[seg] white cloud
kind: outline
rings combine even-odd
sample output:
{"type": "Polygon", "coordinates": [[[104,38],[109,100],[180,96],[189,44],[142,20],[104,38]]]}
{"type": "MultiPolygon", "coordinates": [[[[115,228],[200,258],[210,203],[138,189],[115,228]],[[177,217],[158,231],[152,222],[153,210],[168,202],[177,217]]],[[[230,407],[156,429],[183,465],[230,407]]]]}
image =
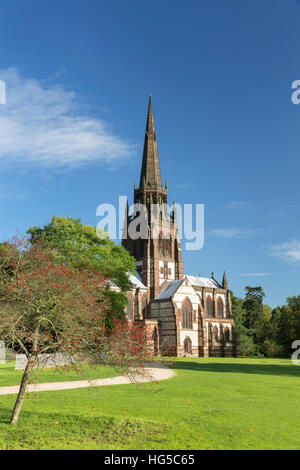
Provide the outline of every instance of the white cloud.
{"type": "Polygon", "coordinates": [[[246,230],[244,229],[234,228],[232,229],[213,229],[209,230],[209,234],[217,238],[239,239],[249,238],[250,237],[255,235],[261,231],[259,230],[246,230]]]}
{"type": "Polygon", "coordinates": [[[241,274],[241,276],[250,277],[258,277],[271,275],[271,273],[244,273],[246,274],[241,274]]]}
{"type": "Polygon", "coordinates": [[[300,261],[300,239],[295,239],[276,245],[271,245],[273,246],[266,247],[268,254],[279,258],[290,263],[295,263],[300,261]]]}
{"type": "Polygon", "coordinates": [[[0,161],[5,162],[11,161],[30,162],[49,167],[73,166],[89,162],[98,161],[116,164],[129,158],[135,150],[135,146],[114,134],[107,123],[83,112],[83,106],[75,92],[67,90],[59,85],[46,85],[38,80],[23,78],[16,69],[0,70],[0,79],[6,83],[6,105],[0,105],[0,161]]]}

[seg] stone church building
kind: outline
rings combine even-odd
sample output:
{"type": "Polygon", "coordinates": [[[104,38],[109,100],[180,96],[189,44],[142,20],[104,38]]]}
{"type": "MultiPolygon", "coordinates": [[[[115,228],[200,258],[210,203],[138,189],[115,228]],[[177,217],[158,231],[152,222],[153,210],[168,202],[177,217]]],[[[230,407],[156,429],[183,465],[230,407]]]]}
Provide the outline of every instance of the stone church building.
{"type": "MultiPolygon", "coordinates": [[[[153,353],[162,355],[179,356],[191,355],[196,356],[236,356],[236,344],[235,331],[232,316],[231,300],[225,271],[221,285],[214,277],[208,278],[184,275],[180,239],[177,234],[176,205],[173,203],[173,211],[166,213],[164,204],[168,204],[168,193],[167,184],[163,187],[161,177],[156,134],[150,95],[147,119],[141,172],[139,186],[134,185],[134,204],[145,204],[149,212],[146,222],[148,237],[132,239],[127,235],[121,242],[136,260],[136,275],[131,275],[132,289],[128,294],[127,321],[139,321],[145,323],[151,332],[153,353]],[[157,204],[161,211],[155,218],[151,212],[151,204],[157,204]],[[158,236],[153,237],[151,231],[154,227],[158,236]]],[[[125,223],[126,234],[129,226],[136,216],[130,215],[127,208],[125,223]]]]}

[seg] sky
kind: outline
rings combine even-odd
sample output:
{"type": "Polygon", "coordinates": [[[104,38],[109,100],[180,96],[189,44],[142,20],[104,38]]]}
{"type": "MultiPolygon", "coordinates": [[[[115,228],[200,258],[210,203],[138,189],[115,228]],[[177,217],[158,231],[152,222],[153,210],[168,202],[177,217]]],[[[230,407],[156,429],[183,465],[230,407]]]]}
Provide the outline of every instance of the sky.
{"type": "Polygon", "coordinates": [[[95,225],[100,221],[95,209],[102,203],[118,204],[118,195],[127,195],[132,203],[134,179],[139,180],[148,98],[151,92],[157,135],[162,177],[168,180],[169,202],[205,204],[205,241],[202,250],[183,251],[184,272],[209,278],[213,270],[216,279],[221,280],[225,268],[230,287],[236,295],[243,296],[245,285],[262,286],[266,294],[265,302],[273,307],[283,304],[288,296],[299,295],[300,254],[299,161],[300,105],[292,102],[292,83],[300,78],[300,0],[253,0],[247,3],[236,0],[190,0],[186,1],[104,0],[2,0],[0,20],[0,78],[6,87],[6,104],[0,104],[0,200],[1,216],[0,239],[4,240],[35,225],[45,225],[54,215],[81,218],[83,223],[95,225]]]}

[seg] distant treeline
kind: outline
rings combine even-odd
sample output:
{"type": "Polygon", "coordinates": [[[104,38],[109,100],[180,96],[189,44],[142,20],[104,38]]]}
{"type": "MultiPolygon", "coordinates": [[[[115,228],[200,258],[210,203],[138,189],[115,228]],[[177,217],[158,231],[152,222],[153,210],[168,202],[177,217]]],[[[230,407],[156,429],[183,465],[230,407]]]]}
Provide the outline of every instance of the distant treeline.
{"type": "Polygon", "coordinates": [[[300,340],[300,296],[288,297],[285,305],[273,309],[262,302],[265,295],[262,287],[257,287],[245,286],[245,299],[237,298],[231,291],[233,315],[237,334],[238,352],[239,356],[264,354],[270,357],[286,357],[290,356],[294,350],[290,347],[295,340],[300,340]]]}

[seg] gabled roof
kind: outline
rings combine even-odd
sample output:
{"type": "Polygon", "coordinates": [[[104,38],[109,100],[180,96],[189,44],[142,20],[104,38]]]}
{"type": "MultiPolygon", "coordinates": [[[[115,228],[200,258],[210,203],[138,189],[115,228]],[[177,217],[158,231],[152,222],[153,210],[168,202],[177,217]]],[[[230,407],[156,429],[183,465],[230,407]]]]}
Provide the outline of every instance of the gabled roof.
{"type": "Polygon", "coordinates": [[[217,288],[221,288],[221,287],[217,281],[211,278],[206,278],[195,276],[186,275],[185,277],[186,277],[192,286],[199,287],[217,288]]]}
{"type": "Polygon", "coordinates": [[[206,278],[194,276],[185,275],[183,279],[171,281],[165,281],[161,286],[160,292],[158,296],[153,300],[162,300],[171,298],[177,290],[182,284],[185,279],[186,279],[192,287],[204,287],[216,289],[217,288],[221,288],[217,281],[211,278],[206,278]]]}
{"type": "Polygon", "coordinates": [[[146,286],[143,284],[141,279],[137,272],[136,275],[132,274],[129,274],[129,278],[131,282],[134,286],[136,288],[142,288],[146,289],[146,286]]]}
{"type": "Polygon", "coordinates": [[[160,294],[154,299],[157,300],[161,300],[170,298],[176,291],[180,286],[184,280],[185,279],[179,279],[181,280],[169,281],[165,281],[167,282],[163,283],[162,288],[160,294]]]}

